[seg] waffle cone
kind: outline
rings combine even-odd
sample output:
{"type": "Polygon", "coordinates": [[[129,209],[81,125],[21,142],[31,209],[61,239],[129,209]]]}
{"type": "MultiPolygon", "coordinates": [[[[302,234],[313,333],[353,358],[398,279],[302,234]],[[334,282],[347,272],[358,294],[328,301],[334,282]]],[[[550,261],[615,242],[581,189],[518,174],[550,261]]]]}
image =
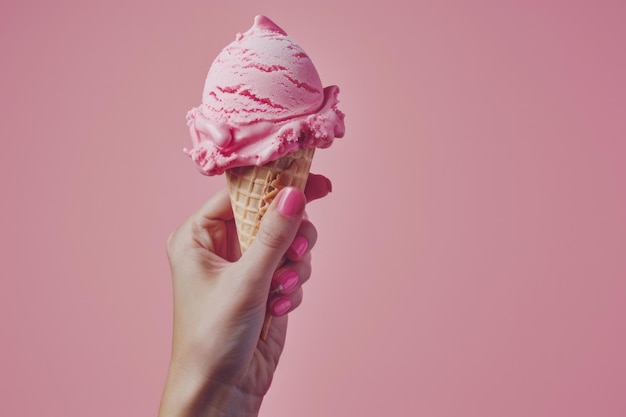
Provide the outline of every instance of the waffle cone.
{"type": "MultiPolygon", "coordinates": [[[[290,186],[298,188],[304,192],[315,148],[301,149],[262,166],[248,166],[232,168],[226,171],[226,177],[242,255],[249,248],[259,229],[262,218],[271,203],[281,189],[290,186]]],[[[266,315],[261,334],[261,340],[266,340],[270,329],[272,316],[266,315]]]]}
{"type": "Polygon", "coordinates": [[[301,149],[262,166],[248,166],[232,168],[226,171],[226,177],[240,245],[242,254],[247,250],[258,232],[261,220],[272,201],[281,189],[289,186],[298,188],[304,192],[315,148],[301,149]]]}

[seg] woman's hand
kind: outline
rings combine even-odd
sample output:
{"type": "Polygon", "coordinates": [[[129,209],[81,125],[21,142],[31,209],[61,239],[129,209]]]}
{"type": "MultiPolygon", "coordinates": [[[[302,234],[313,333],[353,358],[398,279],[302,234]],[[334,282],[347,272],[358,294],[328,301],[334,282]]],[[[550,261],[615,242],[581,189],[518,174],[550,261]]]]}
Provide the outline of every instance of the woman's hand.
{"type": "Polygon", "coordinates": [[[302,285],[311,275],[310,251],[318,237],[314,225],[304,218],[306,199],[311,200],[325,196],[331,190],[330,181],[322,176],[311,174],[304,194],[293,188],[282,189],[264,216],[257,236],[245,255],[241,255],[227,189],[223,189],[177,229],[168,239],[167,250],[172,273],[174,300],[174,321],[172,355],[159,416],[240,416],[257,415],[262,399],[269,388],[285,341],[288,314],[302,302],[302,285]],[[266,313],[274,316],[267,339],[263,341],[259,338],[266,313]]]}

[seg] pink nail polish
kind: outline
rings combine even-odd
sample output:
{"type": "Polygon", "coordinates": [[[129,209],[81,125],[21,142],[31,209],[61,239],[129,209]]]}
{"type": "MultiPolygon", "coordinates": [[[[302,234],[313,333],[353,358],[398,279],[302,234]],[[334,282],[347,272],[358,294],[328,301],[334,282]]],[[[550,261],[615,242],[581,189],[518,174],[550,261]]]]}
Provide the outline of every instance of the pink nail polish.
{"type": "Polygon", "coordinates": [[[295,287],[298,282],[299,278],[295,271],[286,271],[278,278],[279,286],[281,289],[281,293],[288,293],[295,287]]]}
{"type": "Polygon", "coordinates": [[[308,240],[302,236],[299,236],[294,239],[290,248],[296,256],[294,257],[299,258],[306,252],[306,251],[308,247],[308,240]]]}
{"type": "Polygon", "coordinates": [[[291,301],[287,298],[282,298],[278,300],[272,305],[272,310],[275,315],[279,316],[285,314],[291,307],[291,301]]]}
{"type": "Polygon", "coordinates": [[[294,216],[298,214],[303,211],[306,203],[303,196],[301,192],[296,189],[291,187],[286,187],[281,193],[280,200],[278,204],[278,210],[282,215],[287,216],[294,216]]]}

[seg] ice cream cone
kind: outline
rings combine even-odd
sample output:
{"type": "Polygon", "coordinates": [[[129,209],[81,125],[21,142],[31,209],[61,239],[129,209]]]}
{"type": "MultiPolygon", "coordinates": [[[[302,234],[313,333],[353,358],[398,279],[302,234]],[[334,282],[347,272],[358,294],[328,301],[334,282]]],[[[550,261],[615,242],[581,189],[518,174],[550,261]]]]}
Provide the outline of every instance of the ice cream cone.
{"type": "MultiPolygon", "coordinates": [[[[270,204],[281,189],[289,186],[298,188],[304,192],[315,148],[301,149],[262,166],[247,166],[231,168],[225,172],[240,245],[242,254],[248,249],[258,232],[261,220],[270,204]]],[[[266,340],[271,322],[271,316],[267,315],[261,335],[262,340],[266,340]]]]}
{"type": "MultiPolygon", "coordinates": [[[[203,174],[208,176],[226,174],[242,254],[249,248],[259,229],[262,218],[270,204],[282,188],[292,186],[304,190],[315,148],[328,148],[336,138],[342,138],[345,132],[344,115],[338,108],[339,87],[335,85],[324,86],[312,61],[302,48],[287,36],[286,32],[265,16],[256,16],[253,25],[248,31],[241,33],[219,53],[209,68],[202,95],[202,103],[188,111],[186,119],[194,147],[185,151],[203,174]]],[[[261,336],[264,341],[268,334],[270,317],[268,314],[261,336]]]]}

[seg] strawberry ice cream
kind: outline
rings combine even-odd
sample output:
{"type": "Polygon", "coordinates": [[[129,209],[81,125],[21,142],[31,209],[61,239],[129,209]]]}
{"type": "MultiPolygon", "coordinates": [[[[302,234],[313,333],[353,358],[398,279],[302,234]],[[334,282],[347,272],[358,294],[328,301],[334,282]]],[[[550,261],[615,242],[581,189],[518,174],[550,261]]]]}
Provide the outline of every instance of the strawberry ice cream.
{"type": "Polygon", "coordinates": [[[194,147],[186,151],[204,175],[222,174],[227,169],[241,166],[262,165],[303,148],[325,148],[331,145],[335,137],[342,137],[344,133],[344,114],[337,108],[339,87],[335,86],[323,88],[319,75],[308,55],[288,37],[282,29],[264,16],[257,16],[251,29],[236,36],[236,40],[224,48],[211,65],[206,80],[201,104],[188,112],[187,119],[194,147]]]}

